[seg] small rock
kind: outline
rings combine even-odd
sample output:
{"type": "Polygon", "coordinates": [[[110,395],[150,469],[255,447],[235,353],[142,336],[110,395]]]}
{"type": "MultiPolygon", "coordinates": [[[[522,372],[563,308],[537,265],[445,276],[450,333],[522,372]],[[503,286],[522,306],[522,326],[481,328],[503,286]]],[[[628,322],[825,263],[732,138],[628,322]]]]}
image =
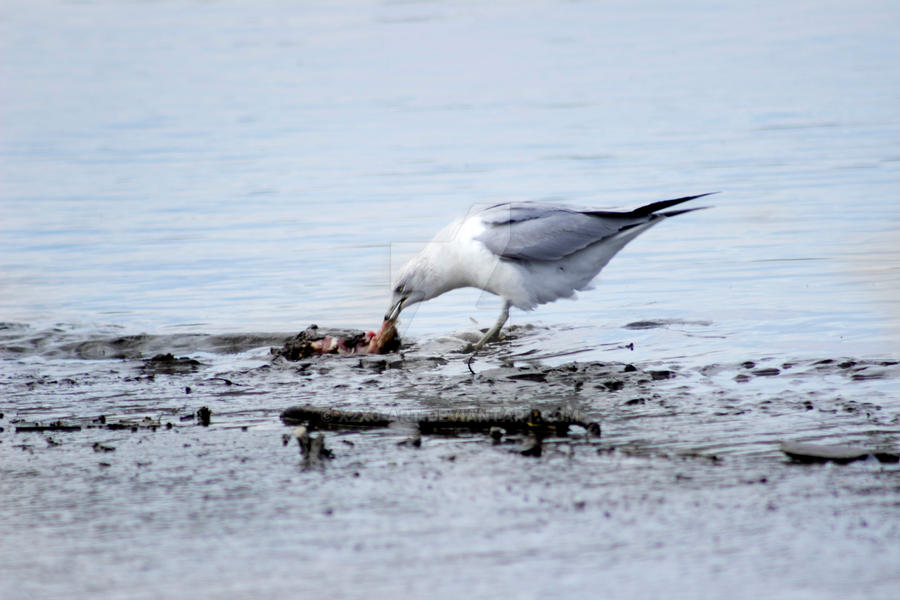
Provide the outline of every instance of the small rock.
{"type": "Polygon", "coordinates": [[[208,407],[204,406],[198,410],[196,414],[199,421],[202,426],[209,426],[211,421],[211,417],[212,411],[208,407]]]}
{"type": "Polygon", "coordinates": [[[172,353],[166,354],[158,354],[151,358],[144,360],[144,364],[142,368],[144,372],[152,375],[159,374],[166,374],[173,375],[189,373],[196,371],[201,364],[199,361],[186,357],[175,357],[172,353]]]}
{"type": "Polygon", "coordinates": [[[781,450],[795,462],[806,463],[814,463],[833,462],[841,464],[867,459],[871,456],[884,463],[895,463],[900,461],[900,454],[895,452],[871,450],[866,448],[847,445],[828,445],[798,442],[782,442],[781,450]]]}
{"type": "Polygon", "coordinates": [[[770,368],[762,368],[751,371],[753,375],[758,376],[776,376],[780,374],[780,369],[772,367],[770,368]]]}
{"type": "Polygon", "coordinates": [[[322,459],[330,459],[334,458],[333,452],[325,447],[325,439],[324,435],[311,436],[305,426],[298,426],[293,432],[293,437],[297,439],[301,453],[304,457],[304,463],[308,466],[320,464],[322,459]]]}
{"type": "Polygon", "coordinates": [[[418,432],[413,435],[399,442],[398,441],[398,446],[402,446],[421,447],[422,441],[421,436],[418,432]]]}
{"type": "Polygon", "coordinates": [[[624,386],[624,382],[619,380],[608,380],[603,384],[606,389],[611,392],[621,390],[624,386]]]}
{"type": "Polygon", "coordinates": [[[539,457],[542,455],[542,439],[537,436],[530,436],[528,439],[524,447],[520,450],[520,454],[524,456],[539,457]]]}

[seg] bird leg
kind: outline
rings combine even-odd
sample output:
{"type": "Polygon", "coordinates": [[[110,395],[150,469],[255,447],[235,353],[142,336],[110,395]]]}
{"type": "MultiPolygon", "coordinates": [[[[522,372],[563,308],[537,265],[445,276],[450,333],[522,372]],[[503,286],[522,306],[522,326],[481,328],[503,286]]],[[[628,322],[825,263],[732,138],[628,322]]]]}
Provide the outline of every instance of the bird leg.
{"type": "Polygon", "coordinates": [[[504,300],[503,306],[499,317],[496,322],[485,334],[478,342],[466,348],[467,351],[476,352],[482,348],[488,342],[497,339],[500,331],[508,319],[509,315],[509,310],[511,306],[509,302],[504,300]]]}

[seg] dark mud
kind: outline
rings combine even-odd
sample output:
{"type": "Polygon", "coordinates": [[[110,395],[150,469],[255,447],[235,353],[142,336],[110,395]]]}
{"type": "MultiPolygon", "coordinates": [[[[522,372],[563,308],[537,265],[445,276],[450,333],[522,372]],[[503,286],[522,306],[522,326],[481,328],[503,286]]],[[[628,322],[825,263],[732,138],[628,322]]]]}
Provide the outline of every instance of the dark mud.
{"type": "Polygon", "coordinates": [[[900,538],[900,464],[886,462],[900,447],[900,365],[894,357],[749,357],[733,363],[644,362],[636,351],[620,350],[628,361],[576,361],[529,350],[540,329],[514,329],[508,338],[477,357],[470,373],[458,339],[407,345],[387,355],[316,355],[292,362],[269,353],[293,336],[96,336],[80,342],[68,333],[49,340],[26,330],[2,347],[0,440],[3,532],[0,553],[4,597],[43,596],[94,589],[97,559],[108,567],[103,594],[112,597],[154,597],[190,588],[226,597],[247,582],[313,580],[265,589],[280,593],[349,587],[418,596],[436,588],[464,594],[473,579],[452,577],[442,565],[454,564],[453,573],[490,574],[494,586],[524,592],[520,579],[539,563],[555,572],[556,587],[540,589],[542,597],[575,595],[590,581],[601,592],[627,589],[654,597],[676,588],[693,597],[708,589],[742,589],[735,597],[854,597],[888,598],[895,589],[900,538]],[[40,575],[52,567],[67,574],[58,584],[40,575]],[[215,564],[236,565],[224,574],[215,564]]]}

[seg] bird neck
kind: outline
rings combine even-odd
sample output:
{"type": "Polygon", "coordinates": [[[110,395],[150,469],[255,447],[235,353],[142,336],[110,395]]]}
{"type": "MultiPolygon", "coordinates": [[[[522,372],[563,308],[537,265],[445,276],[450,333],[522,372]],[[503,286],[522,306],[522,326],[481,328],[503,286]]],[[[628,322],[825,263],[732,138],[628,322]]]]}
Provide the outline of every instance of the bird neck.
{"type": "Polygon", "coordinates": [[[434,240],[425,247],[420,256],[421,261],[419,268],[423,273],[428,283],[428,297],[432,298],[452,290],[468,285],[464,265],[459,259],[452,243],[434,240]]]}

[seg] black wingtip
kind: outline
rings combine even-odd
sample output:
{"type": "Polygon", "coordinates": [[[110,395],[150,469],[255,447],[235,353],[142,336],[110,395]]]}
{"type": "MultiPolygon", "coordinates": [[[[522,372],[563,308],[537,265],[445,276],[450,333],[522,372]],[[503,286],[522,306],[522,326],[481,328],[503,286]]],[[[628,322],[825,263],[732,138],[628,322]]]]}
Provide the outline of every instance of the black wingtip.
{"type": "Polygon", "coordinates": [[[670,211],[661,212],[653,213],[651,217],[671,217],[686,213],[713,208],[710,206],[703,206],[699,207],[694,207],[670,211]]]}
{"type": "MultiPolygon", "coordinates": [[[[651,215],[663,209],[683,203],[692,200],[719,193],[720,192],[712,192],[702,194],[655,202],[638,208],[626,214],[630,217],[642,217],[651,215]]],[[[660,213],[666,216],[672,216],[697,209],[684,209],[677,211],[672,211],[665,213],[660,213]]]]}

